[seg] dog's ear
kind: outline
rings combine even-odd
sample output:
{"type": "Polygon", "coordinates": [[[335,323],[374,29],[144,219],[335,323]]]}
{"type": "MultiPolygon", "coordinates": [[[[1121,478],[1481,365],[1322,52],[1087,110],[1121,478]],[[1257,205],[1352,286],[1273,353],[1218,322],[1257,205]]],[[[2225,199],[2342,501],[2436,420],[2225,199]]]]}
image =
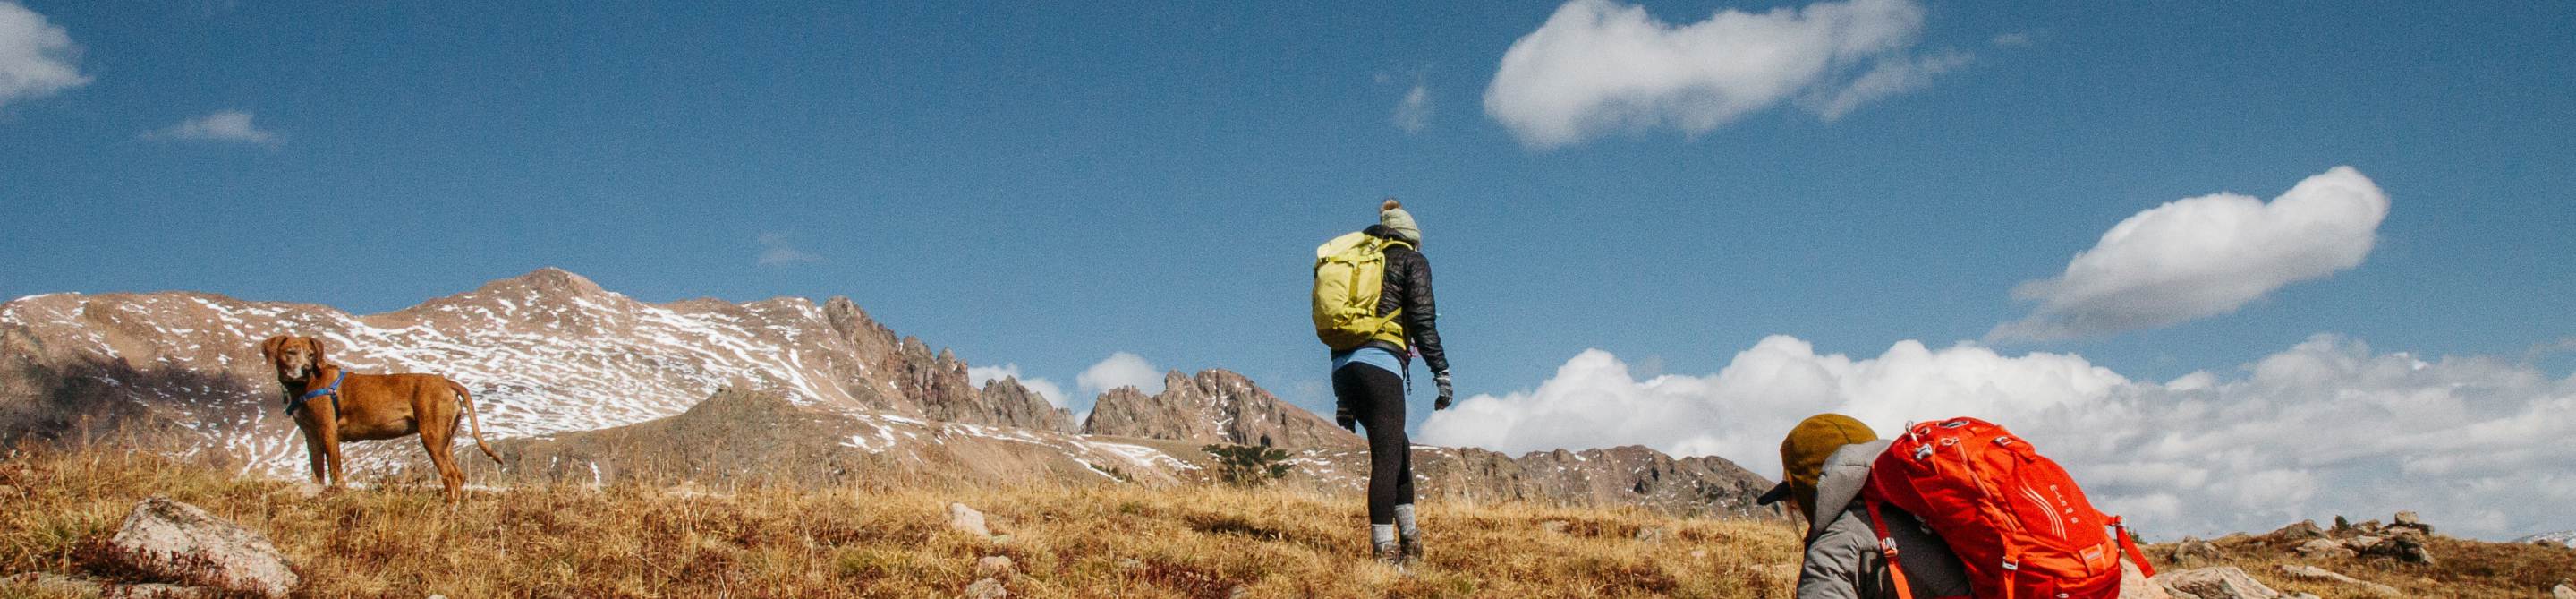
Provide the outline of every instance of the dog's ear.
{"type": "Polygon", "coordinates": [[[317,368],[322,365],[327,363],[325,356],[325,345],[319,338],[313,337],[305,337],[304,339],[310,346],[312,353],[312,362],[317,368]]]}
{"type": "Polygon", "coordinates": [[[279,334],[268,338],[258,345],[265,360],[272,363],[276,361],[279,352],[284,344],[294,337],[288,335],[279,334]]]}

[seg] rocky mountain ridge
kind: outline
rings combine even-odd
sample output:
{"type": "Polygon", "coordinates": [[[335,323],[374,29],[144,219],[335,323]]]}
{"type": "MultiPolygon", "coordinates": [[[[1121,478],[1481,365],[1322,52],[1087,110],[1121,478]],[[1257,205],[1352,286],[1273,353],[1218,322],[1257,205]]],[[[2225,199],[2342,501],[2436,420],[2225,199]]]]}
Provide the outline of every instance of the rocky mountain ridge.
{"type": "MultiPolygon", "coordinates": [[[[393,312],[359,316],[321,305],[245,300],[194,292],[39,295],[0,303],[0,442],[116,439],[275,476],[303,477],[301,440],[276,405],[281,393],[254,346],[267,335],[285,333],[321,338],[330,359],[360,372],[434,372],[473,388],[487,435],[523,452],[508,467],[512,476],[599,481],[627,472],[679,470],[686,478],[724,480],[761,468],[814,482],[946,476],[964,482],[1185,482],[1197,479],[1205,445],[1264,445],[1291,450],[1297,466],[1285,482],[1327,490],[1356,489],[1366,473],[1360,438],[1224,369],[1168,374],[1164,392],[1149,396],[1129,387],[1102,395],[1087,422],[1073,423],[1066,412],[1011,378],[976,387],[964,360],[880,324],[847,298],[779,298],[739,304],[709,299],[646,304],[572,273],[549,267],[393,312]]],[[[1673,458],[1641,448],[1535,453],[1516,458],[1484,450],[1417,447],[1416,463],[1426,488],[1465,497],[1651,506],[1681,512],[1746,513],[1764,481],[1721,458],[1673,458]]],[[[410,442],[353,443],[348,452],[360,471],[396,471],[425,464],[410,442]]]]}

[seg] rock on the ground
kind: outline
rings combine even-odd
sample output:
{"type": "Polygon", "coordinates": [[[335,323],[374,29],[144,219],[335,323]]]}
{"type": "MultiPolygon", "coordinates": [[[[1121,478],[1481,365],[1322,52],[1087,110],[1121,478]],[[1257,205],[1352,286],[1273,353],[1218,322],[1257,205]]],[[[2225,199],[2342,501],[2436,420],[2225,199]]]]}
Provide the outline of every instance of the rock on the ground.
{"type": "Polygon", "coordinates": [[[2176,545],[2172,561],[2182,568],[2194,568],[2212,565],[2225,561],[2225,556],[2213,543],[2196,538],[2187,537],[2176,545]]]}
{"type": "Polygon", "coordinates": [[[1666,532],[1662,527],[1641,527],[1634,536],[1635,540],[1642,542],[1652,543],[1660,540],[1665,536],[1666,532]]]}
{"type": "Polygon", "coordinates": [[[2554,587],[2551,591],[2554,599],[2576,599],[2576,587],[2572,587],[2568,584],[2561,584],[2554,587]]]}
{"type": "Polygon", "coordinates": [[[2297,544],[2313,539],[2325,538],[2328,534],[2312,520],[2305,520],[2285,527],[2263,536],[2268,540],[2288,544],[2297,544]]]}
{"type": "Polygon", "coordinates": [[[2421,521],[2417,513],[2412,511],[2400,511],[2395,514],[2390,528],[2411,528],[2427,534],[2435,532],[2432,526],[2421,521]]]}
{"type": "Polygon", "coordinates": [[[992,577],[1007,576],[1015,572],[1015,565],[1011,557],[995,555],[997,556],[988,556],[978,559],[975,564],[975,571],[979,576],[992,577]]]}
{"type": "Polygon", "coordinates": [[[969,599],[1002,599],[1007,598],[1009,594],[1004,584],[995,578],[986,577],[978,580],[970,584],[965,591],[965,596],[969,599]]]}
{"type": "Polygon", "coordinates": [[[2296,552],[2305,559],[2320,559],[2349,558],[2357,556],[2357,552],[2347,547],[2344,542],[2333,539],[2320,538],[2310,540],[2297,547],[2296,552]]]}
{"type": "Polygon", "coordinates": [[[2158,578],[2162,586],[2177,595],[2188,594],[2199,599],[2273,599],[2281,597],[2281,593],[2262,584],[2238,568],[2231,566],[2213,567],[2162,573],[2158,578]]]}
{"type": "Polygon", "coordinates": [[[2327,582],[2358,587],[2367,592],[2381,596],[2392,597],[2400,596],[2400,590],[2385,584],[2360,580],[2338,573],[2313,566],[2301,565],[2284,565],[2280,568],[2284,575],[2294,579],[2327,582]]]}
{"type": "Polygon", "coordinates": [[[155,496],[138,503],[109,542],[113,552],[133,568],[163,580],[273,598],[288,596],[301,582],[286,559],[264,536],[209,514],[201,508],[155,496]]]}
{"type": "Polygon", "coordinates": [[[951,503],[949,507],[951,528],[973,535],[981,537],[991,537],[992,533],[987,525],[984,514],[962,503],[951,503]]]}
{"type": "Polygon", "coordinates": [[[2349,544],[2361,555],[2370,556],[2391,557],[2403,562],[2430,565],[2436,561],[2427,548],[2426,535],[2413,529],[2401,528],[2392,528],[2391,534],[2384,538],[2378,538],[2367,544],[2360,543],[2360,538],[2349,544]]]}
{"type": "Polygon", "coordinates": [[[2135,564],[2123,558],[2121,565],[2123,570],[2120,591],[2117,599],[2175,599],[2158,584],[2145,576],[2135,564]]]}

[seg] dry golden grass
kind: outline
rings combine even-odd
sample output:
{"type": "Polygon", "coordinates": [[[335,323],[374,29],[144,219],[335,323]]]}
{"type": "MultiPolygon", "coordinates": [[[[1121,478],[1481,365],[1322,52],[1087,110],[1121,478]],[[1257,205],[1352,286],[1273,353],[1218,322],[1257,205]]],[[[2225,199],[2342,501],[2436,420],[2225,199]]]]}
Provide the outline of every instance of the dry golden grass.
{"type": "MultiPolygon", "coordinates": [[[[132,452],[93,450],[69,453],[35,452],[0,461],[0,573],[116,574],[83,548],[111,535],[134,502],[156,494],[187,502],[269,535],[307,580],[300,594],[316,597],[861,597],[956,597],[979,578],[978,557],[1010,556],[1018,573],[999,577],[1013,597],[1788,597],[1798,556],[1796,528],[1785,522],[1679,519],[1641,511],[1426,502],[1422,519],[1431,543],[1427,563],[1401,572],[1366,559],[1362,507],[1357,499],[1211,485],[1157,490],[1128,486],[996,489],[923,489],[877,480],[866,490],[803,490],[769,487],[696,492],[633,486],[553,486],[472,492],[462,507],[450,512],[432,486],[395,484],[309,497],[302,486],[132,452]],[[945,506],[952,500],[983,510],[1002,541],[950,530],[945,506]]],[[[2435,567],[2378,559],[2304,561],[2244,536],[2219,541],[2230,562],[2278,589],[2331,597],[2365,597],[2357,588],[2287,579],[2278,566],[2300,562],[2400,588],[2409,596],[2471,598],[2541,597],[2551,585],[2576,576],[2576,550],[2434,538],[2435,567]]]]}
{"type": "Polygon", "coordinates": [[[268,535],[305,575],[304,595],[323,597],[808,597],[955,597],[980,577],[973,562],[992,554],[1012,557],[1018,574],[1001,577],[1012,597],[1728,597],[1786,597],[1798,542],[1788,523],[1672,518],[1640,511],[1426,503],[1421,517],[1430,544],[1426,563],[1402,572],[1367,560],[1363,506],[1355,499],[1210,485],[1157,490],[1126,486],[881,491],[748,488],[692,493],[624,486],[599,489],[559,486],[474,492],[452,513],[431,487],[387,486],[308,497],[294,483],[250,478],[130,452],[20,455],[0,462],[0,483],[20,490],[0,519],[0,573],[40,571],[98,575],[106,570],[81,558],[80,545],[110,535],[135,501],[155,494],[190,503],[268,535]],[[986,513],[1003,540],[983,539],[949,529],[946,504],[961,501],[986,513]]]}
{"type": "MultiPolygon", "coordinates": [[[[2327,599],[2377,597],[2344,583],[2297,580],[2281,574],[2283,565],[2314,566],[2365,581],[2389,585],[2408,597],[2439,597],[2455,599],[2524,599],[2548,597],[2553,586],[2576,580],[2576,550],[2526,544],[2492,543],[2438,536],[2430,537],[2425,548],[2434,558],[2434,564],[2411,564],[2385,558],[2348,558],[2302,559],[2291,550],[2292,544],[2267,541],[2261,537],[2239,535],[2213,541],[2226,557],[2225,564],[2238,567],[2283,593],[2308,592],[2327,599]]],[[[2171,545],[2149,548],[2153,560],[2172,554],[2171,545]]]]}

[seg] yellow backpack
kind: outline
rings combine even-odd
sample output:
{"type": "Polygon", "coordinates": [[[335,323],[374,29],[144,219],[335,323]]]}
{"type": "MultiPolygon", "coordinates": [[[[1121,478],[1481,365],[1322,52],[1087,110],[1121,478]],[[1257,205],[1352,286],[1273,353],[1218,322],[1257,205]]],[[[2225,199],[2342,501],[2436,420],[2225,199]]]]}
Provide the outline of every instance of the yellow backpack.
{"type": "Polygon", "coordinates": [[[1381,316],[1377,312],[1384,280],[1386,263],[1385,248],[1394,245],[1412,246],[1400,240],[1382,239],[1359,231],[1331,239],[1317,248],[1313,292],[1312,316],[1318,338],[1334,351],[1348,351],[1372,340],[1390,341],[1400,348],[1406,345],[1403,327],[1398,320],[1400,309],[1381,316]]]}

